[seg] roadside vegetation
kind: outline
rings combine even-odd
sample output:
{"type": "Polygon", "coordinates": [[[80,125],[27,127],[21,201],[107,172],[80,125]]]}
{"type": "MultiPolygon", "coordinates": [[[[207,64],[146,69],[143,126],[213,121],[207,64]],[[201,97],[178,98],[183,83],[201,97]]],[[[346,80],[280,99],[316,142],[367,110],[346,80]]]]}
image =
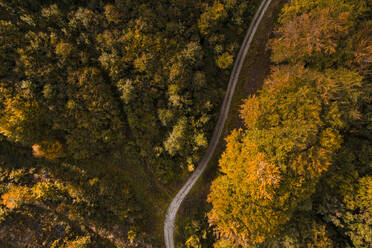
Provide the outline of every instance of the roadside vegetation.
{"type": "Polygon", "coordinates": [[[370,7],[367,1],[342,0],[293,0],[283,8],[279,18],[279,24],[270,43],[272,65],[270,75],[266,78],[263,88],[256,94],[249,96],[241,106],[240,115],[245,127],[233,130],[226,140],[226,148],[219,162],[219,176],[213,181],[208,199],[212,206],[207,218],[219,238],[214,247],[371,247],[371,210],[371,146],[372,139],[371,128],[371,24],[370,7]]]}
{"type": "MultiPolygon", "coordinates": [[[[240,74],[236,90],[233,97],[231,105],[222,136],[227,137],[231,131],[237,128],[243,127],[243,122],[239,116],[241,106],[247,96],[252,94],[262,87],[264,80],[270,72],[270,58],[271,50],[266,48],[269,40],[273,35],[274,28],[281,9],[286,1],[273,1],[267,11],[261,22],[252,42],[251,48],[248,52],[240,74]]],[[[207,198],[212,180],[218,175],[218,161],[225,147],[226,143],[224,139],[221,139],[207,168],[184,201],[181,206],[177,217],[175,234],[176,240],[176,246],[192,248],[195,247],[212,247],[216,240],[216,236],[213,230],[213,226],[208,225],[208,218],[205,214],[211,210],[211,204],[207,202],[207,198]]]]}

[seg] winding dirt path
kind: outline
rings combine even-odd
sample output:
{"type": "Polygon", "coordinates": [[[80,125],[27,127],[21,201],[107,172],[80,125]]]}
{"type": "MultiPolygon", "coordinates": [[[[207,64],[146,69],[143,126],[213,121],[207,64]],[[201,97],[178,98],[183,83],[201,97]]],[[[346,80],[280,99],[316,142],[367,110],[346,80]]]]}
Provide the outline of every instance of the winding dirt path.
{"type": "Polygon", "coordinates": [[[174,239],[174,226],[177,212],[183,201],[203,172],[207,166],[214,152],[222,133],[229,111],[232,99],[238,80],[241,69],[245,60],[245,58],[250,47],[254,36],[263,17],[272,0],[262,0],[262,1],[252,21],[246,34],[242,45],[236,58],[222,106],[221,111],[210,142],[208,147],[201,161],[196,169],[174,198],[168,208],[164,223],[164,237],[166,248],[175,248],[174,239]]]}

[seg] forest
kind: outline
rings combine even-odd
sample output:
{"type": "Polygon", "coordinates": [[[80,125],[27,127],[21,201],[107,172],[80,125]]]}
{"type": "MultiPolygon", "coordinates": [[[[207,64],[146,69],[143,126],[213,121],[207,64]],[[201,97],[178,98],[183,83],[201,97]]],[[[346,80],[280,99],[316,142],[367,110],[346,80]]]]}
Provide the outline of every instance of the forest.
{"type": "Polygon", "coordinates": [[[42,0],[0,0],[0,215],[0,247],[145,247],[162,247],[162,223],[167,203],[184,178],[192,172],[207,146],[220,106],[233,62],[250,19],[255,12],[259,1],[233,0],[212,1],[188,0],[42,0]]]}
{"type": "Polygon", "coordinates": [[[372,115],[371,98],[372,94],[371,75],[372,49],[371,1],[349,0],[291,0],[282,9],[274,35],[267,46],[271,51],[271,67],[262,89],[245,99],[240,111],[243,127],[232,131],[226,139],[226,148],[219,161],[219,174],[212,184],[208,199],[212,207],[208,213],[208,220],[216,235],[214,248],[251,247],[371,247],[372,241],[372,115]]]}
{"type": "MultiPolygon", "coordinates": [[[[217,119],[234,60],[246,31],[260,1],[251,0],[0,0],[0,247],[15,248],[98,248],[163,247],[163,219],[169,202],[185,180],[196,167],[207,146],[217,119]]],[[[203,218],[188,224],[186,228],[191,235],[180,247],[194,248],[303,247],[371,247],[372,241],[372,88],[371,81],[372,41],[371,0],[288,0],[281,11],[274,33],[267,46],[271,54],[270,72],[262,88],[252,95],[247,95],[239,110],[243,126],[229,133],[223,153],[219,159],[217,176],[213,179],[207,201],[210,207],[203,218]]]]}

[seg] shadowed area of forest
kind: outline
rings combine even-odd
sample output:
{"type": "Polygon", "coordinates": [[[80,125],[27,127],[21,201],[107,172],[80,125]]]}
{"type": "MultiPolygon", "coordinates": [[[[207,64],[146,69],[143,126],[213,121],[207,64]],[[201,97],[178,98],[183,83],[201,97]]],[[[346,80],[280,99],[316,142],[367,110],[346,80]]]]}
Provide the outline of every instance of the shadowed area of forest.
{"type": "Polygon", "coordinates": [[[1,164],[0,245],[7,247],[140,247],[160,247],[162,240],[161,225],[167,203],[176,189],[195,167],[206,147],[217,116],[232,64],[249,21],[257,6],[257,1],[226,0],[222,1],[176,0],[167,1],[121,0],[67,0],[49,1],[25,0],[0,0],[0,104],[1,164]]]}

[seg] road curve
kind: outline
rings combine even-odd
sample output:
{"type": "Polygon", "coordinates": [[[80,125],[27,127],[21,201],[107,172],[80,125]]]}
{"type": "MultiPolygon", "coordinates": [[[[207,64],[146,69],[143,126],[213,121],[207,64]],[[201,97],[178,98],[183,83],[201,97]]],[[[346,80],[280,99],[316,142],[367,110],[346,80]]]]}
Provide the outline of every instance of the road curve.
{"type": "Polygon", "coordinates": [[[238,80],[240,72],[245,60],[246,55],[251,45],[253,38],[264,15],[272,0],[262,0],[262,1],[252,21],[246,34],[242,45],[235,61],[221,110],[218,120],[213,133],[212,138],[206,151],[198,166],[184,185],[174,198],[168,208],[164,223],[164,237],[166,248],[174,248],[174,226],[177,212],[182,202],[193,186],[204,171],[214,152],[223,130],[229,111],[232,99],[238,80]]]}

